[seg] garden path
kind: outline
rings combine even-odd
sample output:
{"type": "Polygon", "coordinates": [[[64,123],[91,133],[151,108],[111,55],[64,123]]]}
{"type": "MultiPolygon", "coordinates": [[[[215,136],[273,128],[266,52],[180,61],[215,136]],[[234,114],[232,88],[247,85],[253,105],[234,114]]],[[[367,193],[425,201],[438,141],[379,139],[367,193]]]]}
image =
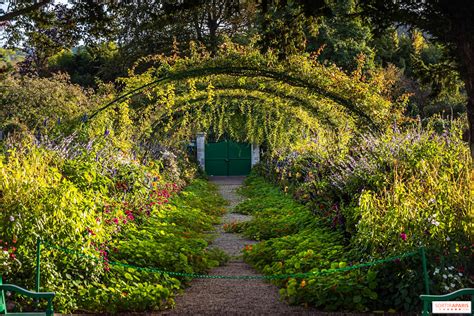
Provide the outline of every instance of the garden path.
{"type": "MultiPolygon", "coordinates": [[[[311,313],[302,307],[292,307],[279,300],[278,288],[270,283],[263,280],[206,279],[194,279],[184,293],[176,298],[176,308],[162,313],[164,315],[308,315],[311,313]]],[[[237,234],[224,232],[223,227],[224,223],[240,222],[250,220],[250,216],[233,213],[234,208],[243,198],[235,191],[242,185],[243,177],[214,177],[210,180],[217,185],[222,196],[229,201],[229,205],[220,225],[216,229],[217,236],[212,246],[222,248],[232,259],[224,266],[213,269],[209,275],[245,275],[252,276],[259,275],[256,271],[243,261],[241,250],[245,245],[256,243],[237,234]]]]}

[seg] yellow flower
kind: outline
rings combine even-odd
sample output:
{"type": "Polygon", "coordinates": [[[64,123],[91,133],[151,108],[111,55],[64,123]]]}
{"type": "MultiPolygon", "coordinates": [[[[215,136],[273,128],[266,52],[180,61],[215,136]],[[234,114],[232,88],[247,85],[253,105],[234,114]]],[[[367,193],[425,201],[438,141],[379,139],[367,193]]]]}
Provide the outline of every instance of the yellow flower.
{"type": "Polygon", "coordinates": [[[306,281],[304,280],[302,280],[300,286],[302,288],[304,288],[306,285],[306,281]]]}

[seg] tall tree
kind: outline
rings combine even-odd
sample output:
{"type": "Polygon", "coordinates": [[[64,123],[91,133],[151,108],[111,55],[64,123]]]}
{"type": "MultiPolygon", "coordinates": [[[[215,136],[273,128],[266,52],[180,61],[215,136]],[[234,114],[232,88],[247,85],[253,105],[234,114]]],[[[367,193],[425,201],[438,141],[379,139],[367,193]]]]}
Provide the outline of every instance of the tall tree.
{"type": "Polygon", "coordinates": [[[321,19],[321,23],[318,27],[318,34],[315,39],[310,42],[313,50],[325,46],[320,56],[320,60],[326,60],[332,62],[347,71],[354,71],[358,66],[359,56],[364,55],[365,68],[373,68],[375,53],[371,46],[372,36],[372,31],[370,23],[357,16],[353,16],[356,0],[328,0],[327,4],[332,14],[321,19]]]}
{"type": "Polygon", "coordinates": [[[174,2],[166,1],[151,2],[147,1],[135,3],[117,5],[114,10],[121,25],[118,34],[118,41],[120,45],[129,56],[164,53],[169,54],[177,47],[182,50],[188,48],[189,41],[197,41],[204,45],[212,52],[216,52],[219,44],[221,35],[233,36],[237,33],[247,31],[252,19],[248,17],[253,14],[253,1],[221,0],[186,0],[174,2]]]}
{"type": "Polygon", "coordinates": [[[64,49],[70,48],[76,45],[81,41],[85,42],[99,40],[99,41],[112,32],[113,20],[107,6],[102,5],[95,1],[79,1],[72,4],[67,4],[56,1],[47,1],[43,0],[31,5],[26,2],[10,1],[7,13],[3,14],[0,19],[5,27],[4,35],[10,48],[22,50],[26,56],[23,68],[40,74],[45,73],[49,58],[64,49]]]}
{"type": "Polygon", "coordinates": [[[16,2],[10,5],[8,12],[0,17],[7,22],[6,31],[11,48],[22,48],[29,56],[28,60],[40,74],[50,58],[59,51],[73,47],[82,42],[92,45],[113,41],[118,44],[120,52],[129,65],[142,56],[150,54],[169,54],[189,47],[189,41],[197,41],[204,45],[212,52],[216,52],[222,36],[242,36],[254,24],[255,1],[221,0],[193,0],[171,1],[166,0],[133,2],[113,1],[106,2],[90,0],[66,3],[56,0],[43,0],[34,5],[27,5],[23,2],[16,2]]]}
{"type": "Polygon", "coordinates": [[[469,142],[471,154],[474,160],[474,1],[468,0],[426,0],[422,1],[404,0],[387,1],[383,0],[364,0],[359,2],[361,10],[360,14],[369,17],[373,23],[382,28],[398,23],[417,28],[432,36],[431,40],[443,43],[451,53],[451,57],[455,60],[459,72],[464,83],[468,98],[466,107],[469,127],[469,142]]]}

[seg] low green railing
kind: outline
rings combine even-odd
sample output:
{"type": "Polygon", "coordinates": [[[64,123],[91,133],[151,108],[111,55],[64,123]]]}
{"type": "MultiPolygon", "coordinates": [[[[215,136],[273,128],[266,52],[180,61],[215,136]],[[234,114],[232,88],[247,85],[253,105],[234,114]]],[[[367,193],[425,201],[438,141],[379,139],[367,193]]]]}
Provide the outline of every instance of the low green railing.
{"type": "Polygon", "coordinates": [[[277,279],[298,278],[312,277],[340,272],[349,271],[373,266],[418,255],[421,257],[423,274],[423,281],[426,294],[420,296],[423,302],[423,316],[431,314],[431,307],[429,303],[435,300],[447,301],[454,298],[464,295],[470,295],[474,294],[474,289],[464,289],[445,295],[429,295],[430,291],[430,283],[427,266],[426,252],[424,247],[420,247],[418,251],[414,251],[369,262],[341,268],[331,269],[323,269],[319,271],[300,273],[281,274],[269,275],[242,275],[238,276],[220,275],[213,275],[189,273],[169,271],[153,267],[142,267],[126,263],[115,261],[109,261],[101,257],[92,256],[76,250],[62,247],[51,243],[47,241],[42,241],[38,239],[37,243],[36,274],[36,290],[39,291],[40,287],[40,271],[41,247],[43,246],[49,249],[57,250],[67,254],[74,255],[92,260],[98,262],[105,262],[109,265],[135,269],[141,271],[164,274],[172,276],[192,278],[209,279],[234,279],[241,280],[245,279],[249,280],[262,279],[273,280],[277,279]]]}
{"type": "MultiPolygon", "coordinates": [[[[401,259],[418,255],[419,251],[410,252],[395,256],[388,257],[384,259],[377,260],[370,262],[341,268],[331,269],[323,269],[319,271],[299,273],[267,275],[247,276],[237,276],[215,275],[199,274],[179,272],[169,271],[153,267],[142,267],[120,262],[108,261],[102,258],[85,254],[79,251],[58,246],[45,241],[38,242],[37,257],[37,264],[40,260],[41,250],[41,244],[50,249],[55,249],[67,254],[76,255],[80,257],[85,258],[99,262],[105,262],[109,265],[135,269],[141,271],[151,272],[170,275],[171,276],[186,277],[190,278],[213,279],[270,279],[268,280],[277,279],[300,278],[323,275],[369,267],[401,259]]],[[[37,289],[39,286],[39,277],[40,269],[38,263],[36,276],[37,282],[37,289]]]]}

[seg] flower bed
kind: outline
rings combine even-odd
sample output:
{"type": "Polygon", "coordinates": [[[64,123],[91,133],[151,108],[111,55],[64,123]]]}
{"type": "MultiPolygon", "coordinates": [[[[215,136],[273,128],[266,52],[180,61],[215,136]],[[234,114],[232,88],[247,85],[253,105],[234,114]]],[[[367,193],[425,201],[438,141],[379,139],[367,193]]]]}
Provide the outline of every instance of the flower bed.
{"type": "MultiPolygon", "coordinates": [[[[65,155],[61,151],[31,145],[10,150],[0,155],[0,178],[2,213],[0,240],[3,246],[0,262],[0,274],[11,283],[18,284],[30,289],[34,288],[36,240],[40,237],[45,241],[41,261],[41,288],[56,292],[55,311],[66,313],[73,311],[105,312],[158,310],[173,305],[174,292],[184,286],[187,279],[108,264],[113,261],[177,272],[204,273],[210,268],[219,265],[227,258],[220,252],[206,250],[209,239],[207,233],[223,211],[224,202],[214,187],[203,180],[190,180],[189,186],[182,179],[171,183],[172,178],[162,171],[160,161],[149,160],[144,164],[125,156],[113,155],[105,159],[92,150],[78,155],[65,155]],[[48,244],[72,250],[64,253],[48,244]],[[91,260],[88,256],[93,256],[99,260],[91,260]]],[[[18,297],[15,301],[24,304],[18,297]]]]}
{"type": "MultiPolygon", "coordinates": [[[[453,121],[453,126],[439,134],[429,125],[425,128],[408,128],[404,131],[394,130],[378,136],[367,135],[357,138],[358,142],[342,151],[335,152],[328,146],[302,148],[268,161],[259,167],[259,173],[275,183],[285,192],[289,193],[305,206],[306,212],[298,211],[303,206],[282,207],[279,199],[273,198],[258,205],[251,199],[238,206],[244,212],[261,208],[261,212],[244,232],[250,236],[262,239],[281,238],[286,235],[296,236],[305,227],[315,221],[334,232],[338,232],[341,243],[354,261],[368,261],[415,250],[422,246],[427,247],[432,292],[444,293],[473,285],[472,211],[474,207],[472,188],[469,149],[462,140],[460,130],[453,121]]],[[[377,301],[365,306],[372,308],[404,310],[419,310],[419,295],[424,292],[418,258],[405,259],[399,264],[385,265],[377,270],[377,301]]],[[[281,246],[270,246],[271,239],[263,243],[267,257],[278,256],[281,246]]],[[[310,298],[303,300],[296,295],[298,302],[313,302],[310,298]]],[[[303,235],[312,237],[313,229],[303,235]]]]}

